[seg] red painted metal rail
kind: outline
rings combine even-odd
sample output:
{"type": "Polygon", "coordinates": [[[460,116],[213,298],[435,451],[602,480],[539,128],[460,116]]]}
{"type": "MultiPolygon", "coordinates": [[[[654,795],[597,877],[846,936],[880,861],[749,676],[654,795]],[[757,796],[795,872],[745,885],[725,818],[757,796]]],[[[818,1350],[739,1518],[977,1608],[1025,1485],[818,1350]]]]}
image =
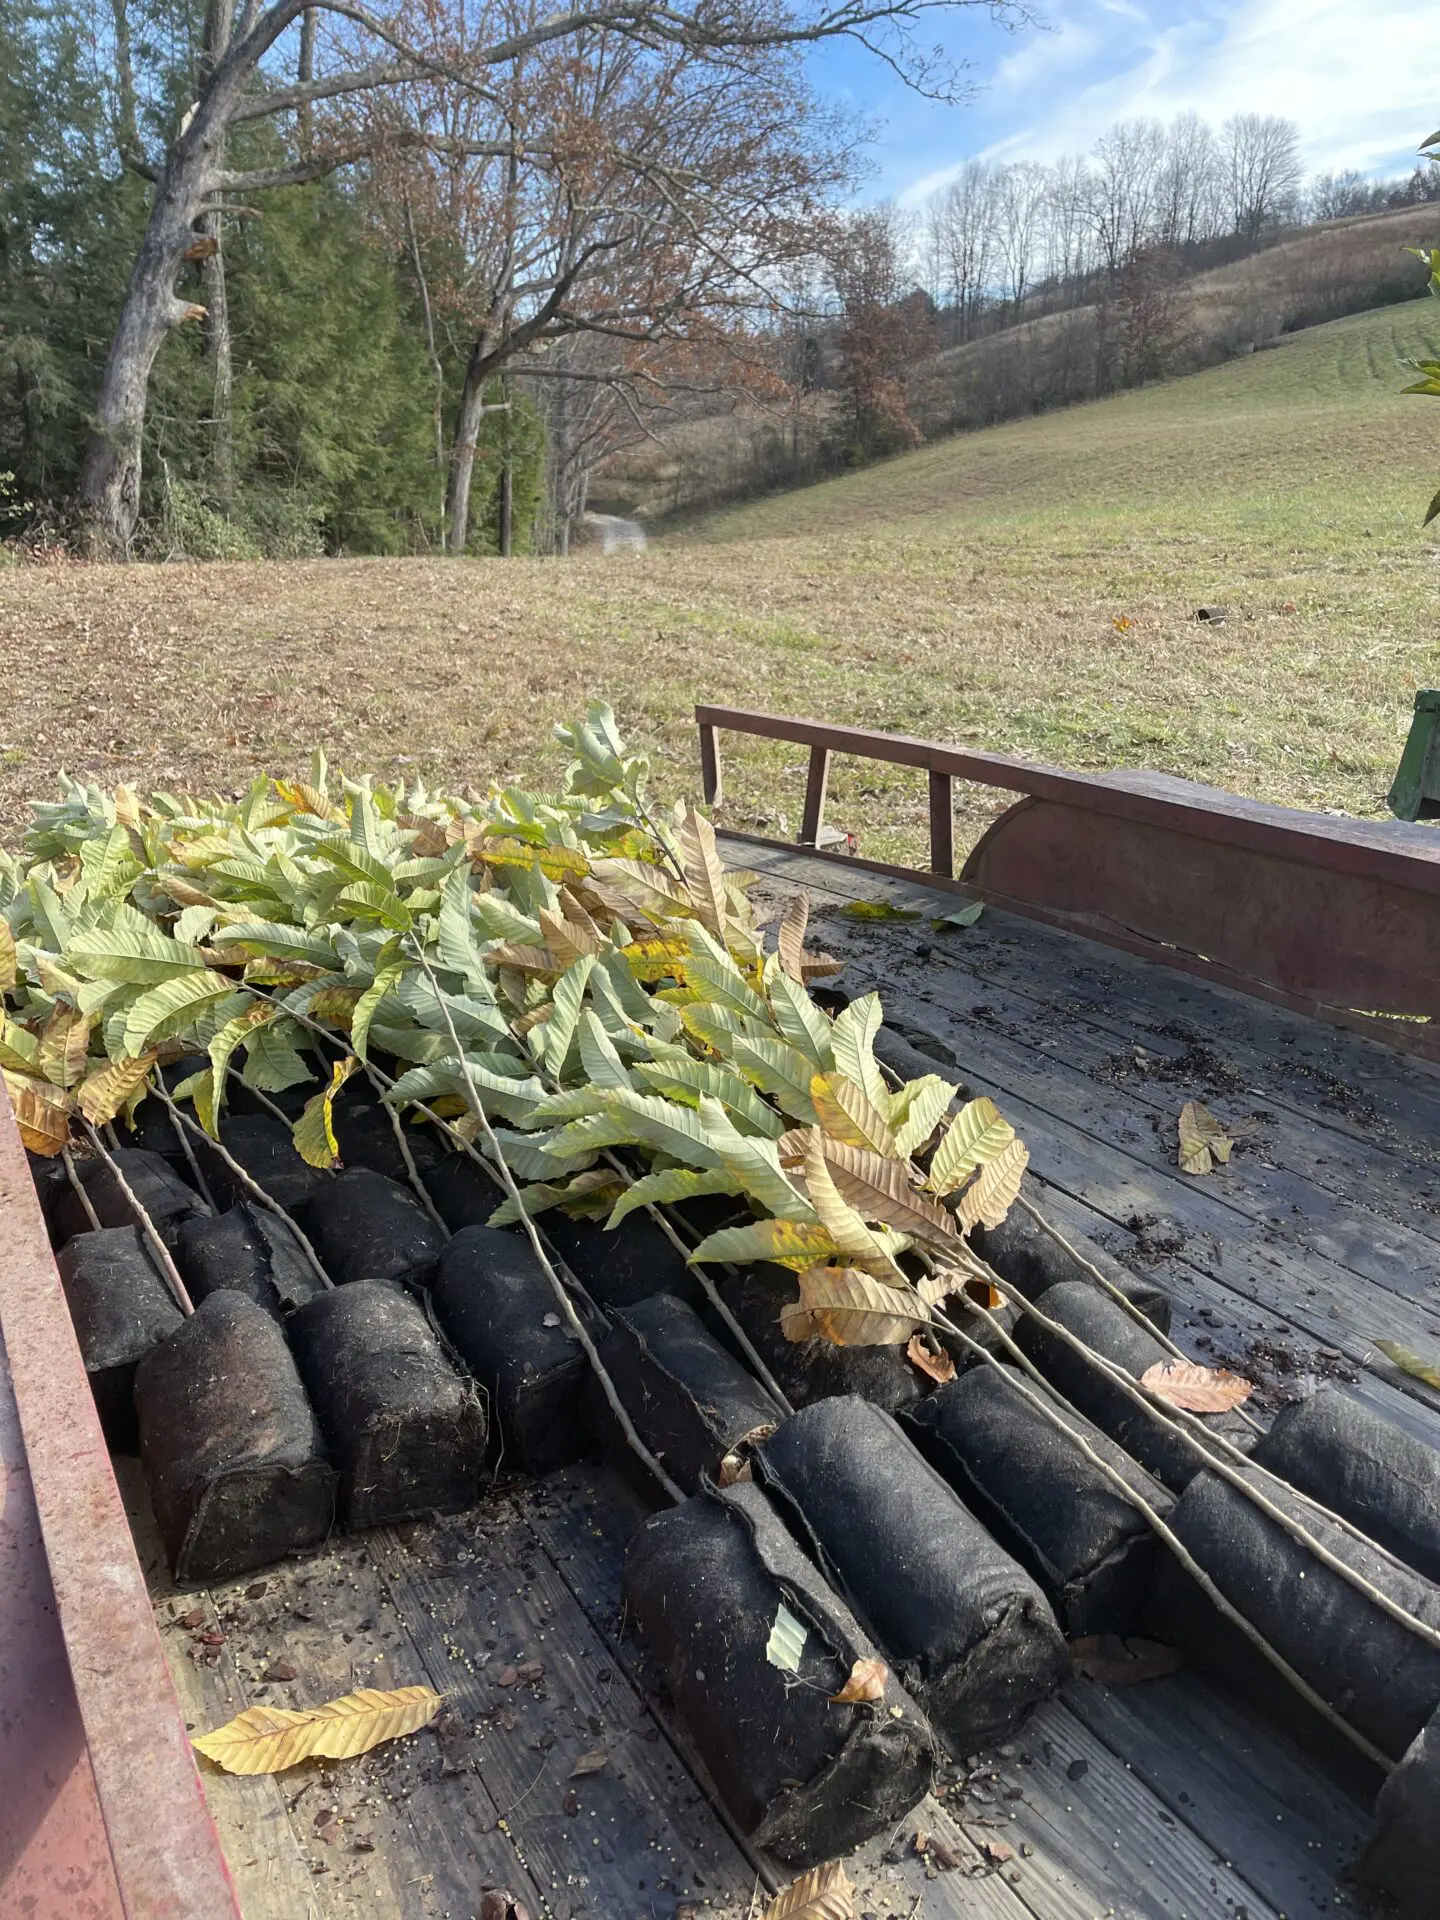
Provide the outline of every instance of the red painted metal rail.
{"type": "Polygon", "coordinates": [[[197,1774],[23,1150],[8,1101],[0,1090],[0,1588],[0,1914],[34,1920],[239,1920],[239,1909],[197,1774]]]}
{"type": "MultiPolygon", "coordinates": [[[[729,731],[809,746],[810,758],[799,844],[813,849],[823,823],[830,760],[837,753],[917,768],[928,777],[932,885],[971,895],[1339,1024],[1360,1028],[1395,1046],[1440,1058],[1440,833],[1422,826],[1352,820],[1282,808],[1169,776],[1141,771],[1083,774],[923,739],[724,707],[698,706],[704,797],[714,804],[723,796],[719,733],[729,731]],[[1024,796],[991,825],[954,877],[953,782],[960,778],[1024,796]]],[[[875,870],[916,878],[911,870],[862,861],[875,870]]]]}

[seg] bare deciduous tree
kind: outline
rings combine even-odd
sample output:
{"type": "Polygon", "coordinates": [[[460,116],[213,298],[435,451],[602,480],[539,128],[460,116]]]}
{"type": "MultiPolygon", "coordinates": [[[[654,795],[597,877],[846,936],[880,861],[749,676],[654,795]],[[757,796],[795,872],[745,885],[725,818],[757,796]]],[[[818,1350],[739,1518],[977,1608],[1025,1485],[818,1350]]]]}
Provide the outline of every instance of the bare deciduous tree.
{"type": "Polygon", "coordinates": [[[1226,121],[1221,136],[1223,175],[1232,231],[1254,239],[1268,226],[1294,215],[1303,174],[1299,154],[1299,131],[1294,122],[1274,115],[1240,114],[1226,121]]]}

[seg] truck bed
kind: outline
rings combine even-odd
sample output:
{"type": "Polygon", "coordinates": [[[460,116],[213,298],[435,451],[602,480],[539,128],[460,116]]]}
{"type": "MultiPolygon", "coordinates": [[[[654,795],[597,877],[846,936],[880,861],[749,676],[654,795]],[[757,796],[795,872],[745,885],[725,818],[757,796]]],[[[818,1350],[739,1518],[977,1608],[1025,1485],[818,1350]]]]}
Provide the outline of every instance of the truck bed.
{"type": "MultiPolygon", "coordinates": [[[[619,1572],[626,1540],[646,1509],[624,1479],[596,1461],[531,1484],[498,1477],[481,1505],[459,1516],[334,1540],[325,1553],[204,1594],[171,1592],[134,1462],[117,1464],[186,1723],[207,1730],[254,1702],[305,1703],[360,1687],[429,1683],[448,1697],[436,1727],[355,1762],[306,1766],[276,1778],[236,1779],[205,1768],[205,1789],[247,1920],[469,1920],[490,1885],[559,1920],[669,1920],[687,1915],[757,1916],[784,1873],[729,1832],[621,1609],[619,1572]]],[[[1236,1365],[1261,1383],[1253,1404],[1261,1417],[1320,1380],[1336,1380],[1440,1445],[1440,1400],[1375,1352],[1377,1336],[1423,1347],[1440,1339],[1440,1067],[1178,971],[990,907],[971,930],[931,928],[955,895],[797,852],[732,844],[726,858],[761,872],[757,898],[812,891],[812,943],[845,959],[848,991],[881,990],[888,1024],[1000,1105],[1026,1141],[1046,1212],[1162,1282],[1175,1298],[1174,1339],[1196,1359],[1236,1365]],[[1200,1180],[1176,1168],[1174,1120],[1190,1098],[1203,1100],[1242,1140],[1230,1165],[1200,1180]],[[904,922],[848,920],[837,910],[859,898],[884,900],[921,916],[904,922]]],[[[849,1862],[860,1914],[1028,1920],[1289,1920],[1348,1908],[1340,1873],[1368,1823],[1363,1794],[1192,1672],[1121,1691],[1078,1679],[995,1752],[966,1757],[902,1826],[849,1862]],[[941,1841],[951,1868],[916,1853],[917,1828],[941,1841]]]]}

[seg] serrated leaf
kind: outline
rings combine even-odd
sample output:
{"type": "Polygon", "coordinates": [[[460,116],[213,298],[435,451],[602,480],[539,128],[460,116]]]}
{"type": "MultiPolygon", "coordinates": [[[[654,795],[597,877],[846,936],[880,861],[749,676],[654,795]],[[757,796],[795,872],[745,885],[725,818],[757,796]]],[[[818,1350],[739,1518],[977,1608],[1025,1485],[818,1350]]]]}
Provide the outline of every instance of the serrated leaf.
{"type": "MultiPolygon", "coordinates": [[[[627,1140],[664,1153],[685,1164],[708,1170],[721,1166],[720,1157],[707,1138],[698,1112],[688,1106],[631,1090],[612,1089],[605,1092],[606,1106],[595,1119],[612,1119],[625,1128],[627,1140]]],[[[566,1136],[594,1124],[583,1120],[564,1130],[566,1136]]]]}
{"type": "Polygon", "coordinates": [[[705,1004],[717,1004],[748,1020],[757,1022],[764,1030],[772,1025],[770,1010],[731,961],[692,956],[686,963],[686,980],[705,1004]]]}
{"type": "Polygon", "coordinates": [[[840,1346],[901,1345],[930,1320],[927,1308],[913,1290],[887,1285],[868,1273],[854,1269],[819,1265],[801,1272],[799,1278],[800,1298],[782,1309],[781,1328],[786,1339],[797,1344],[816,1337],[840,1346]]]}
{"type": "Polygon", "coordinates": [[[127,827],[118,821],[105,837],[86,841],[78,850],[85,881],[86,896],[93,901],[122,898],[144,870],[134,856],[127,827]]]}
{"type": "Polygon", "coordinates": [[[834,1140],[886,1156],[893,1156],[896,1151],[895,1138],[885,1117],[856,1085],[839,1073],[813,1076],[810,1093],[820,1127],[834,1140]]]}
{"type": "Polygon", "coordinates": [[[766,970],[766,983],[775,1024],[786,1041],[811,1061],[813,1071],[826,1072],[835,1065],[832,1046],[831,1023],[810,997],[805,988],[788,978],[773,957],[766,970]]]}
{"type": "Polygon", "coordinates": [[[991,1229],[1001,1225],[1018,1194],[1029,1159],[1028,1150],[1018,1138],[1012,1138],[1000,1152],[982,1166],[976,1179],[962,1194],[958,1209],[958,1217],[967,1232],[979,1223],[991,1229]]]}
{"type": "Polygon", "coordinates": [[[810,913],[810,897],[808,891],[802,891],[791,900],[782,917],[777,934],[777,950],[783,971],[798,984],[804,985],[804,942],[810,913]]]}
{"type": "Polygon", "coordinates": [[[350,1044],[361,1061],[367,1058],[369,1032],[376,1013],[384,999],[397,987],[404,976],[405,969],[399,965],[381,970],[355,1003],[351,1018],[350,1044]]]}
{"type": "Polygon", "coordinates": [[[1202,1414],[1225,1412],[1243,1404],[1255,1390],[1252,1382],[1231,1370],[1183,1361],[1166,1361],[1151,1365],[1140,1377],[1140,1384],[1168,1405],[1202,1414]]]}
{"type": "Polygon", "coordinates": [[[125,1053],[133,1057],[159,1041],[192,1028],[207,1006],[236,992],[234,980],[207,969],[186,974],[161,983],[142,994],[129,1009],[124,1028],[125,1053]]]}
{"type": "Polygon", "coordinates": [[[339,1152],[333,1125],[333,1102],[338,1091],[361,1065],[353,1055],[334,1062],[328,1086],[310,1098],[292,1128],[292,1136],[296,1150],[307,1164],[321,1170],[330,1170],[338,1164],[339,1152]]]}
{"type": "Polygon", "coordinates": [[[895,1147],[898,1155],[906,1158],[925,1146],[957,1093],[957,1087],[935,1075],[927,1075],[907,1083],[891,1096],[889,1115],[895,1135],[895,1147]]]}
{"type": "Polygon", "coordinates": [[[878,1221],[916,1237],[948,1248],[957,1238],[954,1222],[950,1215],[913,1188],[906,1163],[832,1139],[820,1138],[820,1146],[840,1197],[867,1221],[878,1221]]]}
{"type": "Polygon", "coordinates": [[[643,1206],[671,1204],[707,1195],[738,1195],[744,1192],[740,1182],[724,1169],[703,1171],[685,1167],[674,1167],[647,1175],[633,1182],[617,1200],[606,1224],[612,1230],[630,1213],[643,1206]]]}
{"type": "Polygon", "coordinates": [[[804,1173],[808,1197],[821,1223],[833,1240],[844,1264],[887,1279],[899,1277],[891,1252],[839,1193],[826,1160],[819,1132],[814,1132],[807,1139],[804,1173]]]}
{"type": "Polygon", "coordinates": [[[873,1106],[883,1113],[889,1104],[889,1089],[873,1051],[873,1041],[882,1024],[882,1010],[879,994],[870,992],[849,1003],[832,1022],[830,1037],[836,1069],[864,1093],[873,1106]]]}
{"type": "Polygon", "coordinates": [[[373,885],[383,893],[396,894],[394,874],[383,860],[356,841],[328,838],[314,841],[308,850],[315,856],[335,868],[353,882],[373,885]]]}
{"type": "Polygon", "coordinates": [[[808,1634],[806,1626],[781,1602],[778,1606],[764,1652],[768,1663],[785,1672],[798,1673],[808,1634]]]}
{"type": "Polygon", "coordinates": [[[44,1081],[18,1074],[5,1067],[3,1077],[23,1144],[38,1156],[51,1157],[63,1149],[69,1138],[69,1118],[75,1104],[73,1095],[44,1081]]]}
{"type": "Polygon", "coordinates": [[[41,1077],[62,1088],[73,1088],[84,1077],[90,1036],[95,1023],[93,1017],[57,1003],[48,1018],[38,1038],[35,1056],[35,1067],[41,1077]]]}
{"type": "Polygon", "coordinates": [[[339,956],[332,945],[319,935],[282,923],[263,921],[246,921],[220,929],[212,936],[212,946],[228,955],[305,960],[327,971],[339,971],[341,967],[339,956]]]}
{"type": "Polygon", "coordinates": [[[214,906],[195,904],[186,906],[176,918],[173,930],[175,939],[187,944],[198,944],[206,939],[216,923],[219,910],[214,906]]]}
{"type": "Polygon", "coordinates": [[[842,1864],[836,1860],[811,1869],[777,1893],[765,1910],[761,1920],[855,1920],[854,1890],[842,1864]]]}
{"type": "Polygon", "coordinates": [[[967,1103],[954,1118],[934,1153],[926,1180],[927,1188],[942,1196],[952,1191],[976,1168],[1004,1151],[1015,1137],[1013,1127],[1000,1114],[988,1096],[982,1096],[967,1103]]]}
{"type": "Polygon", "coordinates": [[[681,863],[692,905],[701,924],[723,941],[729,908],[728,898],[724,882],[724,866],[719,854],[713,826],[692,807],[681,822],[678,835],[681,863]]]}
{"type": "MultiPolygon", "coordinates": [[[[578,1217],[604,1218],[623,1192],[625,1183],[609,1169],[594,1169],[578,1174],[567,1183],[537,1183],[519,1189],[526,1213],[531,1216],[559,1206],[578,1217]]],[[[513,1198],[507,1197],[488,1218],[487,1225],[494,1227],[516,1224],[522,1216],[513,1198]]]]}
{"type": "Polygon", "coordinates": [[[577,1038],[582,1066],[592,1086],[598,1088],[610,1087],[628,1089],[634,1085],[630,1074],[593,1008],[586,1008],[581,1015],[577,1030],[577,1038]]]}
{"type": "Polygon", "coordinates": [[[265,1003],[255,999],[250,1007],[230,1020],[212,1036],[207,1049],[213,1075],[216,1105],[223,1104],[225,1078],[234,1050],[260,1027],[272,1023],[278,1016],[276,1011],[265,1003]]]}
{"type": "Polygon", "coordinates": [[[595,956],[586,953],[569,965],[557,981],[553,990],[551,1016],[544,1029],[542,1048],[543,1059],[551,1074],[559,1078],[577,1029],[589,979],[595,965],[595,956]]]}
{"type": "Polygon", "coordinates": [[[425,1685],[383,1691],[363,1689],[310,1709],[294,1711],[267,1706],[251,1707],[215,1731],[192,1738],[194,1749],[229,1773],[247,1775],[278,1773],[309,1758],[350,1759],[369,1751],[377,1745],[416,1732],[432,1720],[444,1705],[444,1697],[425,1685]]]}
{"type": "Polygon", "coordinates": [[[35,1036],[6,1015],[4,1008],[0,1005],[0,1066],[25,1075],[37,1072],[37,1055],[38,1044],[35,1036]]]}
{"type": "Polygon", "coordinates": [[[708,1095],[702,1095],[699,1102],[700,1121],[706,1138],[716,1152],[725,1168],[739,1181],[750,1197],[779,1219],[813,1222],[817,1215],[807,1199],[789,1181],[782,1170],[777,1143],[767,1138],[742,1134],[730,1120],[719,1101],[708,1095]]]}
{"type": "Polygon", "coordinates": [[[1221,1124],[1199,1101],[1189,1101],[1182,1107],[1178,1122],[1178,1163],[1182,1171],[1195,1176],[1201,1176],[1210,1172],[1215,1161],[1228,1162],[1234,1143],[1221,1124]]]}
{"type": "Polygon", "coordinates": [[[717,1230],[703,1239],[688,1257],[692,1263],[705,1262],[747,1264],[757,1261],[768,1261],[800,1272],[839,1253],[831,1234],[817,1222],[775,1218],[717,1230]]]}
{"type": "Polygon", "coordinates": [[[65,945],[66,966],[83,975],[145,985],[158,984],[204,968],[207,963],[199,950],[173,940],[133,909],[121,902],[113,911],[112,924],[77,933],[65,945]]]}
{"type": "Polygon", "coordinates": [[[106,1063],[88,1075],[78,1088],[76,1097],[81,1110],[93,1125],[100,1126],[114,1120],[145,1083],[158,1057],[157,1051],[150,1050],[133,1059],[106,1063]]]}
{"type": "Polygon", "coordinates": [[[776,1100],[784,1112],[808,1126],[819,1124],[810,1091],[814,1070],[811,1059],[783,1041],[735,1034],[729,1036],[729,1053],[735,1067],[749,1080],[776,1100]]]}
{"type": "Polygon", "coordinates": [[[697,1105],[701,1096],[710,1096],[747,1124],[753,1132],[775,1139],[785,1130],[783,1121],[744,1078],[719,1062],[668,1057],[657,1061],[638,1061],[634,1072],[648,1087],[661,1094],[697,1105]]]}
{"type": "Polygon", "coordinates": [[[246,1062],[241,1076],[243,1084],[261,1091],[278,1092],[315,1079],[314,1074],[296,1045],[300,1031],[294,1022],[278,1017],[273,1023],[257,1024],[246,1039],[246,1062]]]}
{"type": "Polygon", "coordinates": [[[1393,1340],[1377,1339],[1374,1344],[1401,1371],[1440,1392],[1440,1363],[1428,1361],[1421,1355],[1393,1340]]]}
{"type": "MultiPolygon", "coordinates": [[[[523,1133],[492,1123],[492,1128],[506,1163],[516,1179],[552,1181],[567,1173],[585,1170],[593,1163],[594,1153],[556,1156],[547,1151],[553,1136],[545,1133],[523,1133]]],[[[481,1140],[479,1144],[482,1151],[489,1157],[488,1143],[481,1140]]]]}

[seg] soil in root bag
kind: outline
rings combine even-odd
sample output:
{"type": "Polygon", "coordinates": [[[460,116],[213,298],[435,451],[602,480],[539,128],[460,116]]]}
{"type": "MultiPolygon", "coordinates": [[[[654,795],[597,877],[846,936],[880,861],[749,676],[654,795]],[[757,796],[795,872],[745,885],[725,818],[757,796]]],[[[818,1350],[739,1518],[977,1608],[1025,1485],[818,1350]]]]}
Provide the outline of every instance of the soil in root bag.
{"type": "MultiPolygon", "coordinates": [[[[111,1154],[124,1179],[150,1217],[162,1241],[172,1249],[185,1220],[208,1215],[208,1210],[194,1189],[161,1156],[142,1149],[123,1148],[111,1154]]],[[[140,1224],[112,1169],[99,1157],[75,1157],[75,1170],[103,1229],[140,1224]]],[[[55,1189],[51,1223],[53,1244],[60,1246],[73,1237],[93,1230],[85,1206],[67,1179],[64,1188],[55,1189]]]]}
{"type": "MultiPolygon", "coordinates": [[[[435,1313],[448,1339],[489,1396],[492,1446],[503,1466],[539,1475],[575,1461],[587,1451],[589,1438],[583,1413],[583,1396],[590,1369],[585,1352],[559,1312],[551,1284],[528,1242],[504,1230],[473,1226],[458,1231],[441,1254],[432,1296],[435,1313]]],[[[597,1321],[589,1330],[598,1340],[604,1325],[597,1321]]]]}
{"type": "MultiPolygon", "coordinates": [[[[905,1356],[903,1346],[841,1347],[819,1338],[796,1344],[786,1339],[781,1327],[781,1308],[798,1296],[794,1276],[777,1267],[750,1266],[731,1274],[715,1272],[719,1293],[786,1397],[796,1408],[828,1397],[850,1395],[861,1397],[897,1414],[917,1402],[929,1383],[905,1356]]],[[[715,1333],[728,1344],[731,1337],[716,1318],[715,1333]]]]}
{"type": "MultiPolygon", "coordinates": [[[[226,1151],[272,1199],[292,1215],[326,1186],[333,1176],[308,1165],[295,1148],[290,1129],[271,1114],[239,1114],[232,1117],[227,1113],[220,1121],[219,1139],[226,1151]]],[[[208,1142],[192,1137],[197,1159],[218,1209],[225,1210],[251,1196],[247,1187],[208,1142]]]]}
{"type": "MultiPolygon", "coordinates": [[[[363,1168],[399,1182],[408,1182],[409,1175],[390,1110],[372,1095],[374,1091],[353,1081],[341,1089],[332,1109],[333,1128],[341,1164],[347,1168],[363,1168]]],[[[396,1115],[416,1170],[421,1173],[440,1157],[434,1127],[428,1124],[412,1125],[406,1113],[396,1115]]]]}
{"type": "Polygon", "coordinates": [[[278,1318],[325,1290],[288,1225],[257,1202],[246,1201],[217,1216],[188,1220],[182,1225],[175,1249],[175,1261],[194,1303],[224,1288],[240,1292],[278,1318]]]}
{"type": "Polygon", "coordinates": [[[1440,1452],[1350,1395],[1325,1387],[1305,1400],[1284,1408],[1254,1450],[1254,1460],[1346,1519],[1432,1581],[1440,1581],[1440,1452]]]}
{"type": "Polygon", "coordinates": [[[133,1395],[136,1366],[151,1349],[183,1323],[184,1316],[138,1227],[118,1226],[75,1236],[61,1251],[56,1262],[107,1443],[115,1452],[132,1453],[139,1447],[133,1395]]]}
{"type": "MultiPolygon", "coordinates": [[[[1015,1370],[980,1365],[923,1399],[902,1423],[966,1506],[1045,1591],[1067,1638],[1109,1633],[1125,1636],[1137,1631],[1162,1549],[1150,1525],[1077,1447],[1025,1401],[1015,1370]]],[[[1174,1504],[1170,1492],[1084,1418],[1044,1395],[1049,1405],[1164,1517],[1174,1504]]]]}
{"type": "Polygon", "coordinates": [[[1431,1920],[1440,1907],[1440,1717],[1437,1713],[1418,1734],[1399,1765],[1382,1786],[1375,1806],[1375,1827],[1357,1865],[1356,1875],[1362,1885],[1387,1895],[1394,1904],[1391,1920],[1431,1920]]]}
{"type": "Polygon", "coordinates": [[[895,1666],[902,1681],[960,1755],[1008,1733],[1069,1674],[1069,1656],[1049,1605],[1038,1585],[988,1534],[890,1416],[861,1399],[820,1401],[790,1416],[756,1455],[754,1474],[895,1666]]]}
{"type": "MultiPolygon", "coordinates": [[[[1014,1289],[1034,1302],[1053,1285],[1074,1282],[1095,1288],[1094,1278],[1020,1207],[1012,1207],[999,1228],[975,1227],[970,1236],[977,1253],[1014,1289]]],[[[1172,1300],[1163,1289],[1131,1272],[1094,1241],[1075,1233],[1066,1237],[1162,1334],[1169,1334],[1172,1322],[1172,1300]]]]}
{"type": "Polygon", "coordinates": [[[220,1290],[205,1298],[175,1332],[148,1353],[137,1369],[135,1388],[142,1466],[176,1583],[184,1587],[231,1579],[322,1542],[334,1522],[337,1476],[326,1456],[323,1439],[283,1333],[266,1309],[235,1290],[220,1290]]]}
{"type": "Polygon", "coordinates": [[[423,1209],[411,1189],[381,1175],[359,1168],[335,1174],[304,1210],[301,1223],[331,1279],[338,1285],[372,1279],[389,1279],[420,1287],[429,1285],[446,1241],[443,1232],[423,1209]]]}
{"type": "Polygon", "coordinates": [[[858,1621],[802,1552],[757,1487],[739,1484],[720,1493],[712,1488],[652,1518],[635,1537],[626,1556],[624,1604],[663,1673],[673,1701],[727,1810],[748,1839],[798,1869],[833,1857],[898,1824],[929,1789],[940,1755],[934,1731],[893,1674],[886,1672],[882,1698],[862,1704],[834,1704],[857,1662],[876,1660],[876,1650],[858,1621]],[[777,1627],[799,1663],[791,1672],[766,1657],[777,1627]]]}
{"type": "MultiPolygon", "coordinates": [[[[1027,1315],[1023,1315],[1016,1335],[1018,1344],[1060,1394],[1173,1492],[1181,1492],[1204,1464],[1202,1455],[1182,1436],[1163,1427],[1093,1363],[1027,1315]]],[[[1152,1365],[1170,1363],[1174,1358],[1156,1337],[1137,1323],[1121,1306],[1088,1283],[1066,1282],[1047,1290],[1034,1305],[1098,1353],[1124,1369],[1137,1381],[1152,1365]]],[[[1203,1417],[1204,1426],[1245,1451],[1254,1444],[1255,1432],[1237,1411],[1203,1417]]]]}
{"type": "MultiPolygon", "coordinates": [[[[689,1304],[662,1292],[612,1315],[612,1328],[600,1346],[601,1361],[641,1439],[683,1490],[695,1492],[703,1476],[721,1478],[724,1459],[745,1442],[767,1437],[785,1415],[775,1400],[708,1331],[689,1304]]],[[[634,1458],[598,1382],[589,1382],[586,1390],[594,1426],[624,1467],[634,1458]]],[[[658,1496],[658,1483],[645,1471],[643,1493],[658,1496]]]]}
{"type": "Polygon", "coordinates": [[[340,1506],[345,1525],[356,1530],[464,1507],[476,1500],[487,1432],[485,1409],[476,1389],[450,1362],[417,1299],[394,1281],[364,1280],[327,1292],[296,1311],[287,1324],[293,1350],[334,1461],[341,1471],[340,1506]]]}
{"type": "Polygon", "coordinates": [[[545,1213],[538,1223],[549,1242],[592,1299],[607,1314],[664,1291],[697,1305],[702,1296],[698,1281],[685,1258],[650,1215],[639,1211],[628,1215],[613,1232],[592,1218],[573,1220],[556,1208],[545,1213]]]}
{"type": "MultiPolygon", "coordinates": [[[[1171,1527],[1224,1595],[1322,1699],[1380,1750],[1397,1761],[1440,1704],[1440,1649],[1428,1645],[1315,1557],[1235,1487],[1207,1470],[1193,1479],[1171,1514],[1171,1527]]],[[[1340,1737],[1291,1689],[1171,1555],[1166,1554],[1148,1611],[1148,1623],[1156,1638],[1174,1642],[1228,1685],[1256,1700],[1318,1750],[1331,1750],[1340,1737]]],[[[1315,1514],[1287,1490],[1257,1475],[1255,1484],[1334,1554],[1386,1595],[1436,1630],[1440,1630],[1440,1588],[1315,1514]]]]}

